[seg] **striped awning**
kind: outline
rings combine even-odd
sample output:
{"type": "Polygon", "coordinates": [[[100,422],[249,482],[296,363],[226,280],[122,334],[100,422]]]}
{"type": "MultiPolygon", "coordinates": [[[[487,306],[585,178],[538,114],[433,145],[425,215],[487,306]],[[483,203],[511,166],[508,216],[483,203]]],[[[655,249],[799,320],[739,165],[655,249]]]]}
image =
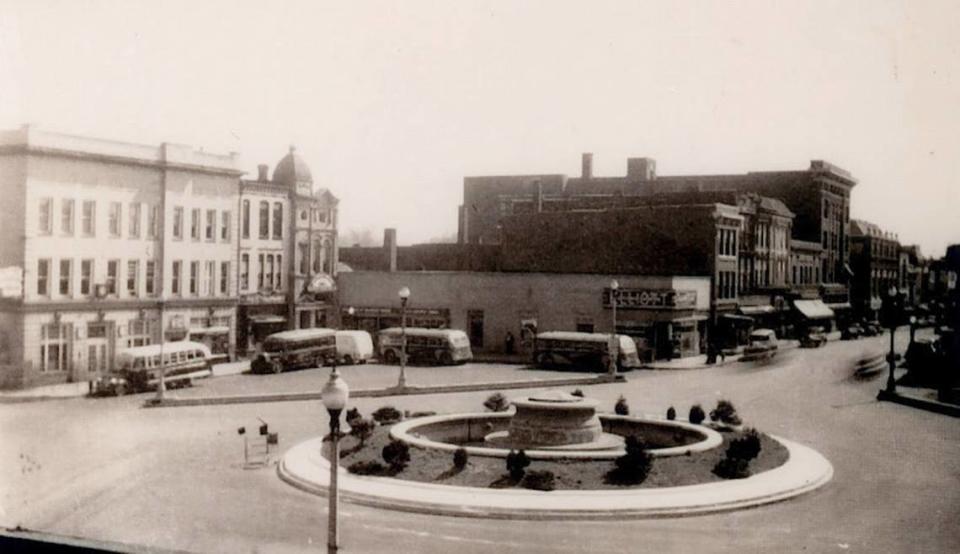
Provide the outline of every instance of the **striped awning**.
{"type": "Polygon", "coordinates": [[[821,300],[794,300],[794,306],[802,315],[808,319],[828,319],[834,317],[834,312],[821,300]]]}

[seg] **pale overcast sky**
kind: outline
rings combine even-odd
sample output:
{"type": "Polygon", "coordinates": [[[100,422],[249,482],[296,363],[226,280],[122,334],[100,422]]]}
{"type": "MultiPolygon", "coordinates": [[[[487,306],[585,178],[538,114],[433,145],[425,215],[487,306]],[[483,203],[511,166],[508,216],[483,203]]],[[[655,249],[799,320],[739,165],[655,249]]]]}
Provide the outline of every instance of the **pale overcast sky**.
{"type": "Polygon", "coordinates": [[[181,142],[211,150],[240,151],[245,169],[255,176],[257,163],[275,164],[295,143],[317,181],[341,198],[341,231],[370,229],[379,239],[382,227],[397,227],[401,244],[454,235],[464,175],[535,173],[579,174],[581,152],[594,152],[596,175],[624,175],[627,156],[654,156],[661,175],[807,168],[810,159],[826,159],[852,172],[861,183],[854,190],[852,214],[898,233],[903,243],[920,243],[924,254],[940,256],[947,244],[960,242],[960,5],[954,1],[559,2],[178,2],[0,0],[0,128],[14,128],[29,122],[51,130],[146,143],[181,142]]]}

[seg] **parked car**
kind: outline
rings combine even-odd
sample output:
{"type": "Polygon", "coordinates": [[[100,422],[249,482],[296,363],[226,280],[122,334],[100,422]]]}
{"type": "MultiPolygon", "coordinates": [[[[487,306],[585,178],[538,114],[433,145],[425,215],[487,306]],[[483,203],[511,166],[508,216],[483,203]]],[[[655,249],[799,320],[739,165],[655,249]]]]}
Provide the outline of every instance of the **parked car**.
{"type": "Polygon", "coordinates": [[[741,359],[745,361],[769,359],[776,355],[778,348],[778,341],[775,332],[770,329],[757,329],[752,332],[749,338],[749,345],[744,348],[743,355],[741,359]]]}
{"type": "Polygon", "coordinates": [[[863,323],[864,335],[869,337],[878,335],[882,333],[882,327],[878,321],[874,320],[863,323]]]}
{"type": "Polygon", "coordinates": [[[345,365],[360,364],[366,363],[373,355],[373,343],[371,335],[368,332],[360,330],[338,330],[336,333],[336,349],[338,362],[345,365]]]}
{"type": "Polygon", "coordinates": [[[800,339],[800,347],[818,347],[824,345],[827,341],[827,337],[824,331],[823,327],[810,327],[800,339]]]}
{"type": "Polygon", "coordinates": [[[864,328],[858,324],[854,323],[842,329],[841,334],[841,340],[853,340],[861,338],[864,334],[864,328]]]}

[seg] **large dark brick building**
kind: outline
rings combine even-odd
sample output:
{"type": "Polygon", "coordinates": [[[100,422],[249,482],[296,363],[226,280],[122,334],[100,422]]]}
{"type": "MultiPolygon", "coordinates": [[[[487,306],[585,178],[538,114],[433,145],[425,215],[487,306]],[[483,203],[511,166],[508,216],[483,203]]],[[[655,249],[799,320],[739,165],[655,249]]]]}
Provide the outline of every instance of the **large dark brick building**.
{"type": "Polygon", "coordinates": [[[875,224],[860,220],[852,220],[850,237],[851,245],[851,263],[854,275],[850,283],[851,303],[857,316],[868,319],[876,319],[882,306],[882,301],[891,287],[901,287],[900,262],[900,247],[896,235],[882,230],[875,224]]]}

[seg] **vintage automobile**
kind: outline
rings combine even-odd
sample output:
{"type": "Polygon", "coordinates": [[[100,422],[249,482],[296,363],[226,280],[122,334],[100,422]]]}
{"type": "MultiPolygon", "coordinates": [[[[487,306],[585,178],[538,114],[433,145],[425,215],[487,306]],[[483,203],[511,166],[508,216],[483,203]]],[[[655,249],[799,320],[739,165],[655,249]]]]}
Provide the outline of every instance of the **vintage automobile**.
{"type": "Polygon", "coordinates": [[[864,328],[858,324],[854,323],[846,327],[841,330],[841,340],[852,340],[861,338],[864,334],[864,328]]]}
{"type": "Polygon", "coordinates": [[[882,332],[882,327],[877,320],[864,322],[862,326],[864,330],[864,336],[871,337],[880,335],[882,332]]]}
{"type": "Polygon", "coordinates": [[[800,346],[807,348],[815,348],[826,344],[827,338],[823,327],[809,327],[800,339],[800,346]]]}
{"type": "Polygon", "coordinates": [[[762,360],[768,360],[776,355],[778,348],[778,342],[775,331],[768,329],[757,329],[752,332],[749,338],[749,345],[744,348],[741,360],[745,361],[762,360]]]}

